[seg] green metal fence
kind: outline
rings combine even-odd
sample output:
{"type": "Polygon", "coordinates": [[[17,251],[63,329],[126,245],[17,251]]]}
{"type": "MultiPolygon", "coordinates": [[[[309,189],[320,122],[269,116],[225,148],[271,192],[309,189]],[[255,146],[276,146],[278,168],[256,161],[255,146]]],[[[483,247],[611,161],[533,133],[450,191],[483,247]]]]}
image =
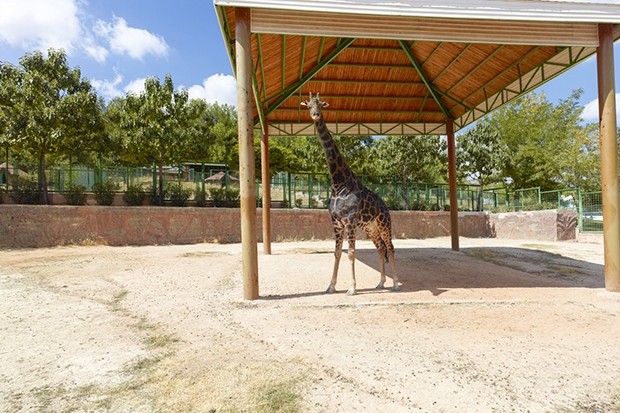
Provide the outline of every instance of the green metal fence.
{"type": "MultiPolygon", "coordinates": [[[[457,209],[466,211],[508,212],[541,209],[572,209],[577,210],[580,232],[602,232],[602,192],[582,192],[577,188],[543,191],[539,188],[530,188],[511,191],[506,187],[481,190],[478,185],[458,185],[457,190],[457,209]]],[[[404,182],[398,178],[359,175],[362,182],[381,197],[391,210],[450,210],[450,193],[448,184],[436,183],[404,182]]],[[[118,183],[118,192],[124,192],[129,186],[140,185],[145,189],[158,187],[158,168],[139,168],[111,167],[98,169],[62,166],[47,170],[48,189],[53,192],[64,192],[69,184],[83,185],[89,192],[95,183],[108,180],[118,183]]],[[[330,184],[328,174],[298,173],[277,173],[271,180],[271,199],[275,206],[305,208],[327,208],[330,184]]],[[[238,179],[223,165],[212,165],[198,164],[192,166],[167,167],[163,169],[164,187],[174,182],[192,190],[194,194],[203,190],[207,195],[211,192],[238,193],[238,179]]],[[[260,206],[261,184],[257,181],[257,197],[260,206]]],[[[14,180],[7,178],[6,187],[14,180]]]]}
{"type": "Polygon", "coordinates": [[[599,233],[603,232],[602,201],[602,192],[582,192],[579,202],[579,215],[580,221],[579,225],[582,232],[599,233]]]}

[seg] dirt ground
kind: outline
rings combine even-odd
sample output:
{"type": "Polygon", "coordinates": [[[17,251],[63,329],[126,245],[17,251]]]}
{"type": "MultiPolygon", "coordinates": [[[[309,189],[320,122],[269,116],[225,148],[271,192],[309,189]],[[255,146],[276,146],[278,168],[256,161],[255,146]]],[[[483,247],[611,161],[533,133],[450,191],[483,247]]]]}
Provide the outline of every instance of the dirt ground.
{"type": "Polygon", "coordinates": [[[604,290],[603,249],[600,243],[552,242],[461,238],[461,252],[451,251],[449,238],[421,240],[395,240],[397,265],[402,291],[374,290],[379,279],[377,254],[369,242],[358,242],[357,296],[346,296],[351,271],[344,253],[336,294],[325,295],[333,267],[332,241],[277,243],[271,256],[259,253],[260,300],[243,301],[240,245],[203,244],[182,246],[112,247],[94,245],[0,251],[0,412],[51,412],[519,412],[620,412],[620,295],[604,290]]]}

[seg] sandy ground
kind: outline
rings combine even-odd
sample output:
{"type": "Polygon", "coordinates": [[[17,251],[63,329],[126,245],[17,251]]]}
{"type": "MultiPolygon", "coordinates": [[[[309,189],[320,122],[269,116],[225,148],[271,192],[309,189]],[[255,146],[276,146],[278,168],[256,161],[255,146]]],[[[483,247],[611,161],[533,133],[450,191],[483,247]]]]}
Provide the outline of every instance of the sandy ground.
{"type": "Polygon", "coordinates": [[[87,411],[106,412],[508,412],[620,412],[620,295],[604,291],[602,244],[593,243],[563,243],[461,238],[461,252],[451,251],[449,238],[422,240],[396,240],[396,264],[402,291],[374,290],[379,279],[377,255],[369,242],[358,242],[357,296],[346,296],[350,270],[344,253],[336,294],[326,295],[333,263],[332,242],[297,242],[273,244],[273,255],[259,254],[260,300],[243,301],[240,244],[130,247],[81,246],[0,251],[0,412],[38,412],[87,411]]]}

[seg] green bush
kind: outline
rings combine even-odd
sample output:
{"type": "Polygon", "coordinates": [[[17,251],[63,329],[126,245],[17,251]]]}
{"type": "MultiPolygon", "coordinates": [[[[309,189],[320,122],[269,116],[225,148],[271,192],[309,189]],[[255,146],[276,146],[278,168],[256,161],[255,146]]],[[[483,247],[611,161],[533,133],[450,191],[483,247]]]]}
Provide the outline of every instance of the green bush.
{"type": "Polygon", "coordinates": [[[68,205],[85,205],[87,198],[86,187],[83,185],[71,183],[66,186],[64,196],[66,201],[68,205]]]}
{"type": "Polygon", "coordinates": [[[112,205],[116,191],[119,189],[119,185],[112,181],[104,181],[106,182],[96,183],[92,187],[97,205],[107,206],[112,205]]]}
{"type": "Polygon", "coordinates": [[[158,187],[148,186],[146,189],[146,193],[148,194],[150,202],[151,205],[162,206],[164,205],[164,200],[168,198],[169,194],[168,187],[164,187],[163,199],[160,200],[158,187]]]}
{"type": "Polygon", "coordinates": [[[535,211],[542,210],[557,209],[557,204],[550,202],[544,202],[542,203],[536,203],[528,204],[523,206],[515,207],[511,205],[500,205],[491,209],[491,213],[502,213],[520,211],[535,211]]]}
{"type": "Polygon", "coordinates": [[[200,189],[195,192],[194,200],[197,207],[205,207],[207,204],[207,194],[205,190],[200,189]]]}
{"type": "Polygon", "coordinates": [[[232,189],[226,190],[226,188],[213,188],[209,190],[211,198],[215,207],[235,207],[239,206],[240,195],[238,190],[234,190],[232,189]]]}
{"type": "Polygon", "coordinates": [[[123,199],[126,204],[132,206],[139,206],[143,205],[144,200],[146,193],[142,186],[138,184],[139,185],[128,185],[127,189],[123,195],[123,199]]]}
{"type": "Polygon", "coordinates": [[[11,195],[14,200],[19,204],[39,204],[41,201],[41,192],[39,187],[37,178],[33,177],[29,177],[25,178],[20,177],[17,184],[14,188],[13,192],[11,195]]]}
{"type": "Polygon", "coordinates": [[[173,184],[169,184],[167,189],[170,196],[170,199],[172,206],[182,207],[186,206],[187,202],[191,197],[193,193],[193,189],[186,188],[180,183],[175,183],[173,184]]]}

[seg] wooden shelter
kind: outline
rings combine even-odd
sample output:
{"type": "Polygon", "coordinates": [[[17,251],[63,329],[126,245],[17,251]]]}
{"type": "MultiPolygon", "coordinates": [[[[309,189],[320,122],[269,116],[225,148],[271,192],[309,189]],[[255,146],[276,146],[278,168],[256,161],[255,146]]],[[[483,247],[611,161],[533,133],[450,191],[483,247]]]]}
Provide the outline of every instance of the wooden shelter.
{"type": "MultiPolygon", "coordinates": [[[[620,292],[620,211],[618,207],[618,189],[613,44],[620,36],[620,3],[612,0],[476,0],[404,0],[397,2],[374,0],[309,1],[293,0],[214,0],[224,39],[237,78],[240,150],[241,216],[245,299],[258,297],[258,278],[253,143],[254,129],[260,129],[262,138],[263,191],[263,236],[265,253],[270,253],[270,223],[268,172],[268,137],[276,135],[314,135],[314,125],[300,105],[310,92],[319,93],[331,106],[324,114],[328,127],[335,135],[447,135],[448,144],[450,192],[451,204],[456,204],[455,132],[519,96],[536,88],[593,55],[597,54],[601,127],[601,152],[603,180],[606,289],[620,292]]],[[[452,249],[459,250],[458,213],[454,207],[451,212],[452,249]]]]}

